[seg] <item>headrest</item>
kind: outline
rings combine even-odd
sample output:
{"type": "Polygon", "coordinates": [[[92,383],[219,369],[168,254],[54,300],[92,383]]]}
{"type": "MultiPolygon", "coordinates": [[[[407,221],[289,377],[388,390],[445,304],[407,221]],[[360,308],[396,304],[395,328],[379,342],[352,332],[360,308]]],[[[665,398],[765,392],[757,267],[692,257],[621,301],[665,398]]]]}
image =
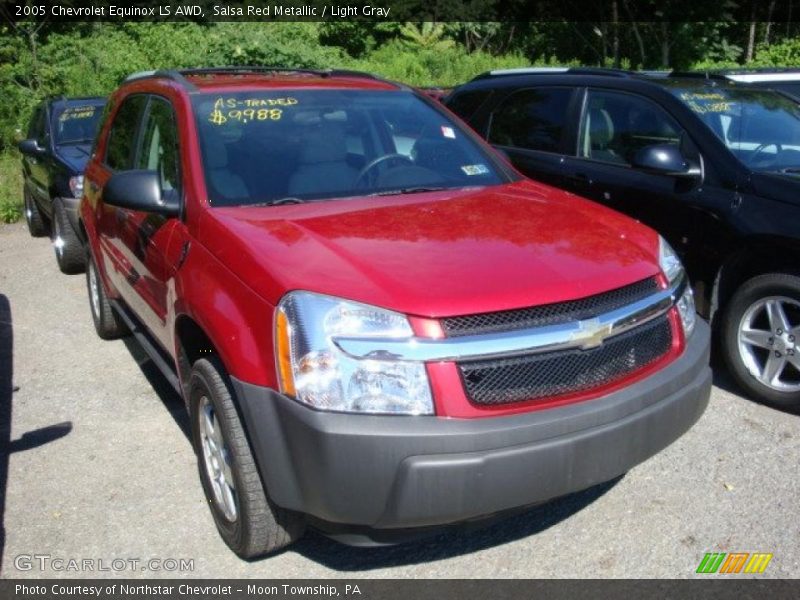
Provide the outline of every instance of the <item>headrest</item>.
{"type": "Polygon", "coordinates": [[[324,121],[314,124],[308,125],[301,138],[300,164],[311,164],[329,162],[340,162],[345,160],[347,154],[346,139],[344,129],[340,124],[324,121]]]}
{"type": "Polygon", "coordinates": [[[598,108],[591,108],[588,117],[588,126],[592,147],[606,146],[614,138],[614,132],[613,123],[608,112],[604,109],[598,108]]]}

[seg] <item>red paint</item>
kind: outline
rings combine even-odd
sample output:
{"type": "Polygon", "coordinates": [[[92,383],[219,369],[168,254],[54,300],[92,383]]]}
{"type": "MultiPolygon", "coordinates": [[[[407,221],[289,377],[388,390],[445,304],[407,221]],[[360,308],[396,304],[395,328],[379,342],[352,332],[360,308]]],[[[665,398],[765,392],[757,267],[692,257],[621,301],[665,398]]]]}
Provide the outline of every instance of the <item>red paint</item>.
{"type": "MultiPolygon", "coordinates": [[[[107,120],[100,134],[97,153],[88,165],[81,216],[104,283],[111,297],[123,297],[174,357],[176,320],[190,318],[210,337],[231,375],[251,383],[277,387],[272,344],[274,306],[287,291],[299,289],[334,295],[399,311],[409,315],[417,336],[441,337],[440,317],[497,311],[576,299],[608,291],[659,273],[656,233],[624,216],[573,195],[527,180],[489,188],[428,193],[402,197],[365,197],[265,208],[212,208],[208,205],[192,108],[186,90],[168,80],[146,79],[125,85],[110,98],[112,116],[124,97],[132,93],[154,93],[168,98],[176,109],[185,195],[185,214],[148,239],[135,267],[155,274],[137,299],[124,289],[124,270],[132,265],[125,248],[133,243],[114,224],[118,211],[105,206],[92,184],[102,187],[112,174],[97,158],[104,156],[111,119],[107,120]],[[180,257],[185,243],[190,248],[183,262],[180,257]]],[[[542,409],[599,396],[649,375],[677,356],[684,349],[680,327],[673,314],[675,346],[661,361],[632,376],[586,394],[489,409],[469,404],[453,363],[428,365],[438,415],[470,418],[542,409]]],[[[205,91],[268,88],[329,87],[396,90],[396,86],[382,81],[351,77],[237,76],[191,76],[190,80],[205,91]]],[[[129,212],[130,224],[140,225],[146,215],[129,212]]]]}

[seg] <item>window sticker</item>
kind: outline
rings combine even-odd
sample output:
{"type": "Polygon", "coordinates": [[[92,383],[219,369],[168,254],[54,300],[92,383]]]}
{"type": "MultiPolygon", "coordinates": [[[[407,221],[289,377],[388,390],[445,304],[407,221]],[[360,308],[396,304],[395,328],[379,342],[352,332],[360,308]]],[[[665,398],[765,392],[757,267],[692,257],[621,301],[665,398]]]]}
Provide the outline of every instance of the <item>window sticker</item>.
{"type": "Polygon", "coordinates": [[[64,110],[59,117],[59,121],[63,122],[69,120],[91,118],[95,116],[96,107],[92,106],[79,106],[77,107],[69,107],[64,110]]]}
{"type": "Polygon", "coordinates": [[[241,99],[220,97],[214,102],[213,109],[209,116],[208,121],[215,125],[222,126],[230,120],[243,123],[258,121],[279,121],[283,115],[283,109],[298,104],[298,99],[291,97],[267,98],[253,98],[241,99]]]}
{"type": "Polygon", "coordinates": [[[680,95],[692,111],[699,114],[727,112],[731,110],[732,103],[726,100],[725,96],[719,93],[705,92],[707,93],[698,93],[684,92],[680,95]]]}
{"type": "Polygon", "coordinates": [[[461,167],[462,171],[467,175],[470,176],[487,174],[490,172],[488,168],[485,164],[477,164],[473,165],[466,165],[461,167]]]}
{"type": "Polygon", "coordinates": [[[448,138],[453,139],[457,138],[454,131],[452,127],[447,126],[441,126],[442,136],[448,138]]]}

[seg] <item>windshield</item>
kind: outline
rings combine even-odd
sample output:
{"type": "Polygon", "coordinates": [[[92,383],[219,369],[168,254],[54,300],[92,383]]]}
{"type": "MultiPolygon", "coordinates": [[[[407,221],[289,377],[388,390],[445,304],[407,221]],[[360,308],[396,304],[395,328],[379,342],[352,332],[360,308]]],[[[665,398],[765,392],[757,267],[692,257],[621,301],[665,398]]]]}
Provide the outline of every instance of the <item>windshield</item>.
{"type": "Polygon", "coordinates": [[[262,90],[233,93],[200,94],[193,97],[209,199],[212,205],[221,206],[298,202],[356,195],[410,193],[432,189],[495,185],[503,181],[490,157],[457,125],[410,92],[377,92],[357,90],[262,90]]]}
{"type": "Polygon", "coordinates": [[[800,104],[779,93],[765,90],[723,88],[690,89],[673,88],[669,90],[685,103],[727,146],[743,163],[754,170],[763,171],[777,171],[800,168],[800,104]]]}
{"type": "Polygon", "coordinates": [[[102,105],[97,105],[83,104],[85,105],[62,106],[55,109],[53,115],[53,125],[54,141],[56,145],[83,143],[89,143],[94,140],[102,113],[102,105]]]}

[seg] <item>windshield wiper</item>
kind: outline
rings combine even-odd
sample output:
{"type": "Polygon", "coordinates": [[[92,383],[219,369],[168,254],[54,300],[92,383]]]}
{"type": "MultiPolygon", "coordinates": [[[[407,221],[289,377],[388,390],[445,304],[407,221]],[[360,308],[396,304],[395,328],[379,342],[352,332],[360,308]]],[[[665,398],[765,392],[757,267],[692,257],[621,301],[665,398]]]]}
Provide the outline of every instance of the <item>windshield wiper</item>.
{"type": "Polygon", "coordinates": [[[435,187],[417,186],[415,187],[410,187],[378,192],[376,192],[368,195],[371,196],[388,196],[419,193],[441,191],[449,188],[441,187],[435,187]]]}
{"type": "Polygon", "coordinates": [[[285,197],[273,200],[258,203],[244,205],[250,207],[257,207],[272,206],[294,204],[300,204],[306,201],[296,197],[285,197]]]}
{"type": "Polygon", "coordinates": [[[779,169],[777,172],[781,173],[794,174],[800,173],[800,167],[787,167],[785,168],[779,169]]]}

